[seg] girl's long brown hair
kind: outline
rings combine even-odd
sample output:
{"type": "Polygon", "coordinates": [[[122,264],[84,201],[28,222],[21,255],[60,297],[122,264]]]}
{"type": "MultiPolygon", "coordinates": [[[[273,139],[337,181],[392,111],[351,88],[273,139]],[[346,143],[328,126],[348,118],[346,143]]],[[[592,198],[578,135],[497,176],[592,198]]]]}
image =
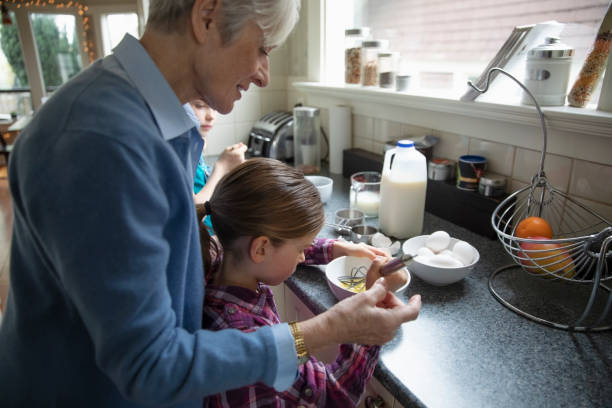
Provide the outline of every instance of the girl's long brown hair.
{"type": "MultiPolygon", "coordinates": [[[[198,220],[202,219],[204,213],[209,213],[214,231],[224,252],[238,259],[244,255],[233,248],[234,242],[240,237],[268,236],[274,245],[280,245],[284,240],[298,238],[320,230],[324,222],[324,210],[318,191],[314,185],[304,178],[301,172],[277,160],[264,158],[255,158],[244,162],[221,179],[208,203],[210,213],[202,206],[198,206],[198,220]]],[[[206,270],[211,267],[211,250],[215,251],[219,249],[204,225],[200,222],[200,233],[203,262],[206,270]]]]}

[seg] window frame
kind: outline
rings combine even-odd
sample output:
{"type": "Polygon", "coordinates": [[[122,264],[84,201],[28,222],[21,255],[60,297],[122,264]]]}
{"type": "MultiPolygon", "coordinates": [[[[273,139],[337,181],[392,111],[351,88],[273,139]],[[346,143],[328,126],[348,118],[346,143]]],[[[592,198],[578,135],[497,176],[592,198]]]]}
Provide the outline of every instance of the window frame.
{"type": "MultiPolygon", "coordinates": [[[[83,36],[83,22],[76,10],[64,8],[58,9],[54,7],[44,6],[37,6],[26,8],[12,8],[17,22],[20,42],[22,49],[25,65],[29,83],[32,102],[32,106],[35,112],[42,104],[44,99],[47,95],[47,91],[45,87],[40,61],[32,27],[31,18],[31,14],[58,14],[73,15],[75,18],[75,27],[77,31],[77,37],[80,45],[85,40],[83,36]]],[[[87,57],[79,45],[79,54],[83,70],[90,64],[87,57]]]]}
{"type": "Polygon", "coordinates": [[[137,14],[139,25],[138,32],[142,35],[144,28],[144,24],[139,9],[141,0],[139,0],[139,3],[129,4],[101,5],[90,5],[87,13],[91,18],[93,22],[94,37],[96,38],[96,55],[101,58],[104,54],[104,43],[103,45],[104,38],[102,30],[102,21],[103,15],[110,14],[133,13],[137,14]]]}

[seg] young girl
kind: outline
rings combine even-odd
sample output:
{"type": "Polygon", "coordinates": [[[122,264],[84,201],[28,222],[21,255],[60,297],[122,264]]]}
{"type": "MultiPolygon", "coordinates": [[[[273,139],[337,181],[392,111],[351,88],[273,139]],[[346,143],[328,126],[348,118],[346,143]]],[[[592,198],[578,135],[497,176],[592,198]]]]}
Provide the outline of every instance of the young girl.
{"type": "MultiPolygon", "coordinates": [[[[194,199],[196,203],[201,204],[208,200],[211,196],[218,181],[227,173],[235,167],[245,161],[244,155],[248,147],[242,143],[238,143],[225,148],[222,152],[211,171],[211,167],[206,164],[203,149],[194,177],[194,199]]],[[[212,128],[215,121],[216,112],[201,99],[197,99],[189,102],[185,109],[195,122],[199,123],[199,132],[206,145],[208,135],[212,128]]]]}
{"type": "MultiPolygon", "coordinates": [[[[206,284],[206,297],[204,306],[203,327],[214,330],[233,328],[248,332],[262,326],[280,323],[272,293],[268,285],[278,285],[292,275],[298,263],[323,264],[338,256],[349,255],[374,258],[385,254],[376,248],[365,245],[327,239],[315,239],[324,223],[324,210],[317,190],[299,171],[276,160],[260,158],[246,161],[224,177],[217,186],[210,200],[205,203],[206,214],[210,215],[217,240],[212,240],[205,228],[201,228],[201,235],[206,284]]],[[[342,344],[335,363],[326,365],[312,357],[299,367],[299,376],[291,388],[283,393],[260,383],[205,398],[204,407],[266,407],[295,406],[302,404],[307,406],[350,407],[357,404],[373,372],[378,359],[379,347],[342,344]]]]}

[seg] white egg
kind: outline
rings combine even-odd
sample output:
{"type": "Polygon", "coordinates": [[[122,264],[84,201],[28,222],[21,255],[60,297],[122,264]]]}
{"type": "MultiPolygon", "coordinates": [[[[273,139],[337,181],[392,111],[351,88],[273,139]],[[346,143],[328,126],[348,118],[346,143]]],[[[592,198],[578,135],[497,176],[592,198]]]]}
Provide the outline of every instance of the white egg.
{"type": "Polygon", "coordinates": [[[392,242],[390,238],[379,232],[376,232],[371,238],[371,242],[372,246],[379,248],[387,248],[391,246],[392,242]]]}
{"type": "Polygon", "coordinates": [[[414,258],[414,261],[425,265],[430,265],[429,263],[429,259],[432,257],[425,255],[419,255],[414,258]]]}
{"type": "Polygon", "coordinates": [[[438,254],[441,255],[446,255],[454,257],[453,254],[453,252],[449,249],[445,249],[443,250],[438,254]]]}
{"type": "Polygon", "coordinates": [[[448,247],[450,242],[450,237],[448,233],[444,231],[436,231],[430,235],[426,240],[425,245],[427,247],[436,253],[440,252],[448,247]]]}
{"type": "Polygon", "coordinates": [[[395,241],[389,248],[391,255],[395,255],[401,248],[400,242],[399,241],[395,241]]]}
{"type": "Polygon", "coordinates": [[[465,266],[461,262],[452,256],[445,254],[439,254],[434,256],[427,259],[429,265],[434,266],[445,268],[455,268],[465,266]]]}
{"type": "Polygon", "coordinates": [[[426,257],[430,257],[435,255],[433,251],[426,247],[422,247],[417,250],[417,255],[420,256],[426,257]]]}
{"type": "Polygon", "coordinates": [[[392,251],[391,253],[390,247],[385,247],[387,248],[377,248],[382,251],[386,254],[386,255],[390,257],[392,256],[392,251]]]}
{"type": "Polygon", "coordinates": [[[452,252],[456,258],[460,260],[465,266],[471,264],[474,258],[474,253],[473,249],[467,242],[463,241],[458,241],[453,247],[452,252]]]}

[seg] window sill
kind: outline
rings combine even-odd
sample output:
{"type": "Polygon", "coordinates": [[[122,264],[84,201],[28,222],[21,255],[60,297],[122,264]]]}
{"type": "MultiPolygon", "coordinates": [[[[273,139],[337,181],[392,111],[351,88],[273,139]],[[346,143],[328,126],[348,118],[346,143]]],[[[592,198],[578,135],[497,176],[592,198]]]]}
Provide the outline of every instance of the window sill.
{"type": "MultiPolygon", "coordinates": [[[[465,102],[456,97],[441,94],[434,91],[425,93],[413,92],[408,93],[379,88],[355,87],[338,84],[328,84],[312,82],[294,82],[293,85],[298,91],[348,99],[355,102],[365,102],[403,107],[442,113],[454,114],[470,118],[483,119],[540,127],[540,123],[536,113],[534,107],[517,104],[506,104],[486,102],[465,102]]],[[[567,106],[560,107],[543,107],[542,110],[546,117],[547,128],[582,134],[612,138],[612,113],[600,111],[589,108],[575,108],[567,106]]]]}
{"type": "MultiPolygon", "coordinates": [[[[354,114],[414,125],[442,132],[452,133],[492,142],[510,145],[537,151],[541,151],[543,144],[540,122],[534,107],[517,104],[506,104],[486,102],[468,102],[460,101],[458,95],[453,96],[431,93],[402,93],[386,89],[311,82],[291,82],[291,89],[307,95],[307,103],[324,108],[339,104],[350,105],[354,114]]],[[[548,136],[547,153],[579,159],[612,166],[612,113],[583,108],[563,107],[544,107],[548,136]]]]}

